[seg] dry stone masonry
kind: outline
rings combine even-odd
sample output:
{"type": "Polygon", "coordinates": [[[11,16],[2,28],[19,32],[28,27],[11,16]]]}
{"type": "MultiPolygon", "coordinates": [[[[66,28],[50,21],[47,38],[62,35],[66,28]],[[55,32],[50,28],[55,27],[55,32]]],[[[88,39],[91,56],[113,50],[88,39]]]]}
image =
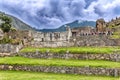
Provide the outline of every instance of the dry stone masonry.
{"type": "Polygon", "coordinates": [[[1,64],[0,66],[0,70],[10,70],[23,71],[27,71],[42,72],[46,72],[59,73],[74,74],[90,75],[94,75],[107,76],[116,76],[114,77],[120,76],[120,68],[114,69],[116,68],[105,68],[95,67],[97,68],[93,67],[88,67],[90,66],[82,67],[72,67],[60,66],[62,67],[58,66],[37,66],[23,65],[6,65],[8,64],[5,65],[1,64]]]}
{"type": "Polygon", "coordinates": [[[46,53],[48,52],[44,53],[37,52],[35,53],[19,53],[18,55],[25,57],[32,58],[39,58],[52,59],[56,58],[65,59],[72,59],[85,60],[83,59],[88,60],[104,60],[115,61],[120,62],[120,54],[118,53],[104,54],[89,54],[85,53],[81,54],[77,54],[73,53],[74,54],[70,53],[66,53],[68,52],[62,54],[60,53],[46,53]]]}
{"type": "Polygon", "coordinates": [[[17,45],[5,44],[0,44],[0,56],[5,56],[3,55],[9,56],[14,54],[15,56],[17,52],[18,54],[19,50],[24,46],[21,44],[17,45]]]}

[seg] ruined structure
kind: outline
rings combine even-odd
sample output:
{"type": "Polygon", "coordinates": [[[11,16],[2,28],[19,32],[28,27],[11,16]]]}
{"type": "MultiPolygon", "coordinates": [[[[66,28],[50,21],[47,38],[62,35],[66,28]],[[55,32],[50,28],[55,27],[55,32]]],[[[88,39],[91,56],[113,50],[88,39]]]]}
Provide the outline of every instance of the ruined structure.
{"type": "MultiPolygon", "coordinates": [[[[118,25],[119,27],[120,18],[115,19],[117,20],[112,20],[112,21],[107,23],[107,22],[104,21],[104,19],[98,19],[96,22],[96,27],[87,26],[85,27],[81,27],[70,29],[70,27],[66,27],[66,31],[62,32],[48,32],[44,33],[44,32],[31,31],[23,30],[25,31],[14,30],[9,32],[8,34],[9,38],[11,38],[13,40],[17,40],[23,43],[24,46],[42,47],[62,47],[79,46],[113,46],[120,45],[120,43],[118,39],[117,41],[110,38],[110,35],[112,35],[113,29],[108,26],[110,26],[114,24],[115,26],[118,25]]],[[[1,35],[3,34],[1,33],[0,33],[1,35]]]]}
{"type": "Polygon", "coordinates": [[[120,19],[118,17],[117,20],[112,20],[112,21],[108,23],[103,20],[105,19],[98,19],[96,22],[96,27],[92,27],[88,26],[84,27],[80,27],[71,29],[69,27],[65,27],[67,28],[67,31],[63,32],[50,32],[46,33],[40,32],[34,32],[33,35],[33,40],[30,45],[36,47],[63,47],[78,46],[116,46],[120,45],[120,44],[119,40],[112,39],[110,38],[114,31],[109,27],[112,23],[112,26],[115,22],[115,25],[119,25],[118,23],[120,19]]]}
{"type": "Polygon", "coordinates": [[[106,24],[104,20],[105,19],[98,19],[96,22],[96,30],[98,33],[102,33],[106,32],[106,24]]]}
{"type": "Polygon", "coordinates": [[[86,27],[74,28],[71,30],[72,34],[73,37],[77,37],[78,35],[78,37],[80,36],[84,36],[87,35],[85,36],[90,35],[94,35],[95,33],[95,28],[88,26],[86,27]]]}
{"type": "MultiPolygon", "coordinates": [[[[16,31],[15,29],[14,31],[10,31],[8,34],[9,38],[13,40],[15,40],[15,44],[18,44],[22,42],[24,46],[29,46],[31,41],[32,41],[33,37],[32,32],[27,30],[22,31],[18,30],[16,31]]],[[[13,42],[13,44],[14,44],[14,43],[13,42]]]]}
{"type": "Polygon", "coordinates": [[[40,32],[33,32],[33,41],[31,42],[31,46],[40,47],[61,47],[65,46],[63,47],[71,45],[69,43],[69,41],[71,37],[71,30],[72,29],[68,28],[67,27],[68,31],[62,32],[50,32],[46,33],[40,32]]]}

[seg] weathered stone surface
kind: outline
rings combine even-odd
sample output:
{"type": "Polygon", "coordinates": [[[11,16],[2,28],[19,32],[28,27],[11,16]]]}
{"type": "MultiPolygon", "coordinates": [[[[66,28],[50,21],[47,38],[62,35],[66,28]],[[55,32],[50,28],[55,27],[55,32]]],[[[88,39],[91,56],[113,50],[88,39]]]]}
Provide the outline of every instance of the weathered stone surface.
{"type": "Polygon", "coordinates": [[[106,25],[104,19],[98,19],[96,22],[96,31],[99,32],[105,32],[106,28],[105,30],[106,25]]]}
{"type": "Polygon", "coordinates": [[[44,53],[37,53],[39,54],[31,53],[19,53],[18,55],[25,57],[34,58],[49,58],[50,59],[55,58],[68,59],[79,59],[84,60],[82,59],[91,60],[107,60],[120,62],[120,54],[119,53],[107,54],[86,54],[88,53],[82,54],[77,54],[73,53],[75,54],[67,53],[63,54],[55,53],[46,53],[48,54],[44,53]]]}
{"type": "Polygon", "coordinates": [[[20,45],[16,45],[6,44],[0,44],[0,56],[9,56],[15,53],[19,53],[17,52],[24,46],[20,45]]]}
{"type": "Polygon", "coordinates": [[[74,46],[115,46],[120,45],[119,43],[116,43],[116,40],[109,39],[109,36],[104,35],[100,36],[102,35],[92,35],[88,36],[81,36],[76,38],[76,42],[72,42],[74,41],[72,39],[70,43],[75,43],[74,46]]]}
{"type": "Polygon", "coordinates": [[[42,72],[46,72],[59,73],[74,74],[90,75],[97,75],[112,76],[116,76],[114,77],[120,76],[120,68],[115,69],[117,68],[103,68],[97,67],[99,68],[87,67],[70,67],[60,66],[62,67],[56,66],[36,66],[22,65],[6,65],[2,64],[4,65],[1,64],[0,66],[0,70],[10,70],[23,71],[27,71],[42,72]]]}

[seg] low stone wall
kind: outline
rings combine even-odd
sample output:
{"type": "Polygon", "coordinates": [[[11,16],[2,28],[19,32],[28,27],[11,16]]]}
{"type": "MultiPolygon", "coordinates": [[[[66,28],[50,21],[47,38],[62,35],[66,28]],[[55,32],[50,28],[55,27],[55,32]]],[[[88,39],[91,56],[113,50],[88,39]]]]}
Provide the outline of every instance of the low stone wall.
{"type": "Polygon", "coordinates": [[[120,54],[119,53],[113,54],[78,54],[64,53],[66,54],[58,53],[43,53],[38,52],[34,53],[19,53],[18,55],[25,57],[32,58],[56,58],[69,59],[79,59],[84,60],[82,59],[91,60],[97,60],[95,59],[100,60],[104,60],[117,61],[119,62],[120,60],[120,54]]]}
{"type": "Polygon", "coordinates": [[[5,44],[0,44],[0,53],[4,53],[2,54],[7,53],[18,53],[21,48],[23,47],[22,44],[18,45],[5,44]]]}
{"type": "Polygon", "coordinates": [[[110,39],[110,36],[102,35],[91,35],[87,36],[83,36],[77,37],[75,39],[75,42],[74,39],[73,40],[72,38],[70,43],[74,42],[74,44],[74,46],[119,46],[120,44],[114,39],[110,39]]]}
{"type": "Polygon", "coordinates": [[[32,41],[31,44],[31,46],[36,47],[60,47],[73,46],[73,42],[71,45],[68,41],[47,41],[49,42],[45,41],[47,42],[36,41],[32,41]]]}
{"type": "Polygon", "coordinates": [[[113,68],[101,68],[97,67],[99,68],[85,67],[66,67],[52,66],[37,66],[23,65],[2,65],[1,63],[0,68],[0,70],[15,70],[20,71],[18,70],[23,71],[27,71],[42,72],[46,72],[59,73],[74,74],[90,75],[100,75],[103,76],[101,75],[106,76],[120,76],[120,68],[117,69],[113,68]]]}

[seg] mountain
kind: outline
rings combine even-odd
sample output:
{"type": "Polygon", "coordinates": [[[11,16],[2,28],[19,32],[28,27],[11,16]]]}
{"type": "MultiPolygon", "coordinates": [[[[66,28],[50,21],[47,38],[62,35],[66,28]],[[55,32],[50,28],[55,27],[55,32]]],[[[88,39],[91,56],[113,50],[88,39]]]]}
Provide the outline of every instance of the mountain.
{"type": "Polygon", "coordinates": [[[34,30],[32,27],[22,21],[15,17],[4,13],[2,12],[0,12],[0,15],[7,16],[11,18],[12,20],[12,25],[15,29],[20,30],[34,30]]]}
{"type": "Polygon", "coordinates": [[[76,20],[76,21],[63,25],[58,28],[54,29],[45,29],[39,30],[37,31],[46,32],[59,32],[66,31],[66,27],[69,26],[71,28],[81,27],[85,27],[89,26],[94,27],[96,26],[96,22],[94,21],[86,21],[80,20],[76,20]]]}

